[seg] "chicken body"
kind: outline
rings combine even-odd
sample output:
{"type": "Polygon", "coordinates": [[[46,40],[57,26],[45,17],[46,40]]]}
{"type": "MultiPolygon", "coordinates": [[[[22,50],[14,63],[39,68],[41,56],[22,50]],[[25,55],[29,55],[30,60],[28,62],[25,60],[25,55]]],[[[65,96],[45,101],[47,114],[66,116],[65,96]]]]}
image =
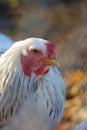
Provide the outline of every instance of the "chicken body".
{"type": "MultiPolygon", "coordinates": [[[[41,68],[38,73],[36,73],[36,69],[33,65],[33,71],[31,72],[29,68],[29,73],[26,73],[25,69],[23,68],[21,59],[21,55],[22,53],[25,57],[27,55],[26,48],[31,48],[37,44],[40,46],[36,47],[38,46],[35,47],[41,49],[40,45],[42,46],[43,44],[42,51],[44,50],[44,48],[46,52],[47,50],[44,45],[46,41],[42,39],[31,38],[24,41],[19,42],[15,44],[4,54],[2,56],[0,59],[0,67],[1,65],[0,72],[0,130],[52,130],[60,121],[62,117],[64,107],[65,93],[64,83],[59,71],[56,66],[48,65],[45,66],[43,71],[41,71],[40,72],[41,68]]],[[[43,56],[44,54],[47,58],[46,53],[43,52],[43,56]]],[[[36,68],[39,68],[36,64],[36,68]]],[[[41,55],[39,57],[42,59],[41,55]]],[[[24,60],[23,63],[25,63],[24,60]]],[[[40,69],[40,66],[42,63],[39,66],[40,69]]]]}
{"type": "Polygon", "coordinates": [[[76,130],[87,130],[87,119],[86,119],[83,121],[78,125],[77,126],[75,129],[76,130]]]}
{"type": "Polygon", "coordinates": [[[7,36],[7,35],[0,33],[0,56],[2,54],[7,50],[13,45],[14,41],[7,36]]]}

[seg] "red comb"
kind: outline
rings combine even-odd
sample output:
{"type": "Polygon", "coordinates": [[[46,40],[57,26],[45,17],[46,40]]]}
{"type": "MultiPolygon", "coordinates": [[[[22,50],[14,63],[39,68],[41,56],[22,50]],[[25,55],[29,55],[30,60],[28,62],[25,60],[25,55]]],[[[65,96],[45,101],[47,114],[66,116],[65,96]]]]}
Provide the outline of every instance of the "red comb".
{"type": "Polygon", "coordinates": [[[48,41],[44,44],[47,46],[48,56],[51,58],[55,58],[55,48],[54,44],[50,41],[48,41]]]}

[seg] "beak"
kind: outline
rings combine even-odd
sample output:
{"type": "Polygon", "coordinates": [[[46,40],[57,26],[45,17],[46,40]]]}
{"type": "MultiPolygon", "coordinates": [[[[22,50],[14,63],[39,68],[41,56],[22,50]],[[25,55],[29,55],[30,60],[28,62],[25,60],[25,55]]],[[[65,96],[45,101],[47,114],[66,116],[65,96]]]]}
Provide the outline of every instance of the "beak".
{"type": "Polygon", "coordinates": [[[47,66],[48,65],[57,66],[57,61],[56,63],[55,59],[45,59],[44,62],[47,66]]]}
{"type": "Polygon", "coordinates": [[[45,58],[44,60],[43,58],[43,62],[47,65],[57,66],[60,67],[60,66],[57,59],[56,58],[52,59],[45,58]]]}

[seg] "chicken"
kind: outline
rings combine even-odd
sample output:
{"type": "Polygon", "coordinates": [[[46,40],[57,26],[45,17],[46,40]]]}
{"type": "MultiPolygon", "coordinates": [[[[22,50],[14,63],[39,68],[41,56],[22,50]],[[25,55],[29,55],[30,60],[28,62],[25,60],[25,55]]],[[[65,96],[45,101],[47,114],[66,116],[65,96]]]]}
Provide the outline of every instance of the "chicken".
{"type": "Polygon", "coordinates": [[[78,125],[77,126],[75,129],[76,130],[87,130],[87,119],[86,119],[83,121],[78,125]]]}
{"type": "Polygon", "coordinates": [[[43,39],[37,38],[30,38],[25,40],[14,43],[12,47],[3,54],[0,59],[0,130],[52,130],[60,121],[62,117],[64,108],[65,92],[65,85],[58,68],[57,65],[57,61],[55,51],[55,47],[52,42],[43,39]]]}
{"type": "Polygon", "coordinates": [[[2,54],[11,47],[14,42],[13,40],[6,35],[2,33],[0,33],[0,56],[2,54]]]}

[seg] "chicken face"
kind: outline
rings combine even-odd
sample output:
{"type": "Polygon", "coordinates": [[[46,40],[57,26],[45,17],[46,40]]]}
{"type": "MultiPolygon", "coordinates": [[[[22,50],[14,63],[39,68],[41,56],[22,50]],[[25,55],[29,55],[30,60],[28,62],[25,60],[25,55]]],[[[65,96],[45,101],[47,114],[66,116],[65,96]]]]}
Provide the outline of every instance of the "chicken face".
{"type": "Polygon", "coordinates": [[[55,52],[55,48],[53,44],[49,41],[41,39],[31,39],[30,44],[29,42],[29,47],[27,49],[23,49],[21,55],[21,60],[23,71],[26,76],[31,76],[31,73],[34,72],[37,76],[42,74],[46,74],[49,70],[49,66],[52,65],[57,65],[56,61],[55,60],[56,57],[55,52]]]}

